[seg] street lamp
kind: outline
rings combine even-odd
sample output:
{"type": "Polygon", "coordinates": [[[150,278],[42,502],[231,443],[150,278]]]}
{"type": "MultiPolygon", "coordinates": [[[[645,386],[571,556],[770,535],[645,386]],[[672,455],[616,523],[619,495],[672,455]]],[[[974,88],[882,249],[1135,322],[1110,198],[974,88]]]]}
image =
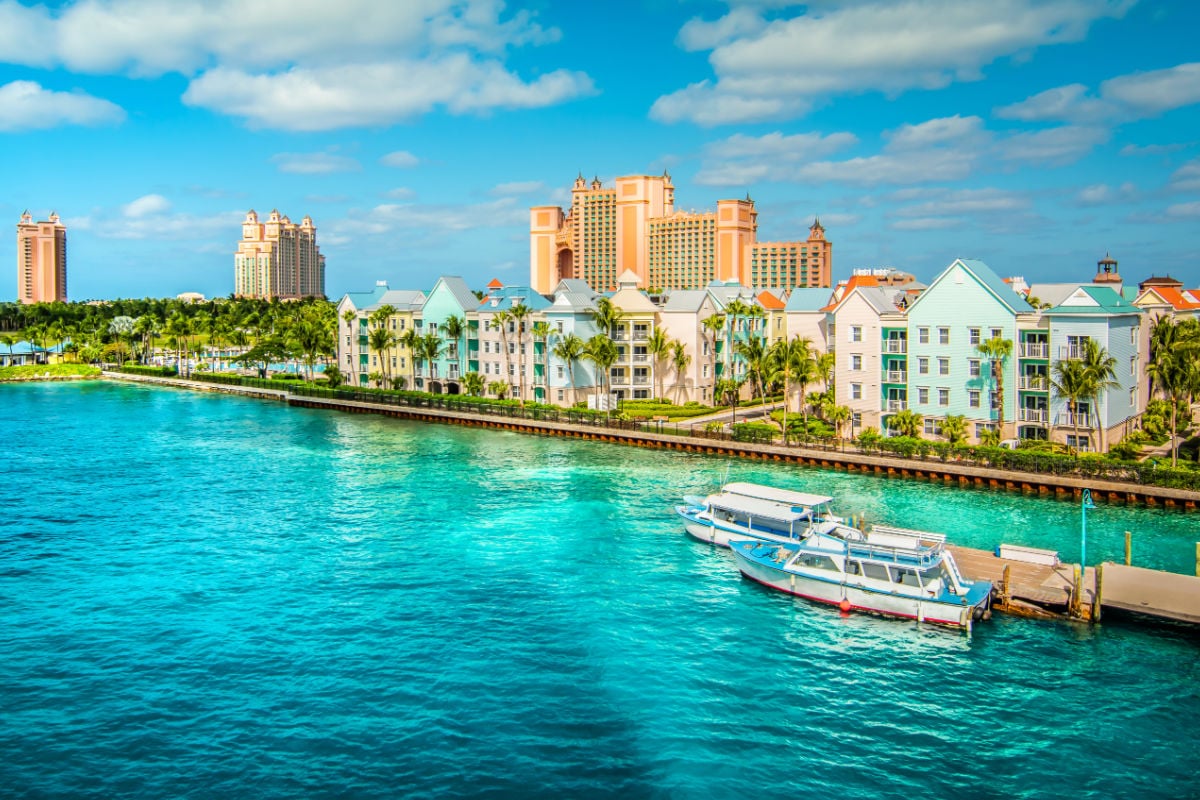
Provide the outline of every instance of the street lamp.
{"type": "Polygon", "coordinates": [[[1081,510],[1081,572],[1086,570],[1087,517],[1087,511],[1097,509],[1092,500],[1090,489],[1085,488],[1082,493],[1081,510]]]}

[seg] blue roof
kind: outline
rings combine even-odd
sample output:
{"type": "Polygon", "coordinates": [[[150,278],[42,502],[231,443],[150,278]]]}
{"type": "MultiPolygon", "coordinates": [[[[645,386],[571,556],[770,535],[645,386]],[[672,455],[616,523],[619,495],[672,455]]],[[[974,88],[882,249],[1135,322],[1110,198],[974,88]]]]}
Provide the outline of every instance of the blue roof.
{"type": "Polygon", "coordinates": [[[545,296],[533,291],[531,287],[517,286],[504,286],[497,289],[491,290],[482,302],[477,305],[480,310],[494,309],[509,309],[518,304],[522,304],[534,311],[548,308],[552,304],[545,296]],[[498,304],[493,306],[491,300],[499,300],[498,304]]]}
{"type": "Polygon", "coordinates": [[[791,291],[785,307],[785,312],[818,311],[828,305],[833,295],[833,290],[829,288],[796,288],[791,291]]]}

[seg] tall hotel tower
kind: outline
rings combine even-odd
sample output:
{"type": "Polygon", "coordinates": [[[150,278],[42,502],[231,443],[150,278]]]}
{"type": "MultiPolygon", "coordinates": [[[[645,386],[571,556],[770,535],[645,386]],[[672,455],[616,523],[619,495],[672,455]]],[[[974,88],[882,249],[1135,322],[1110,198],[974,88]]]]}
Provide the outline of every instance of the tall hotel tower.
{"type": "Polygon", "coordinates": [[[235,257],[235,294],[240,297],[294,299],[313,296],[324,297],[325,261],[319,250],[316,239],[316,228],[309,216],[305,216],[299,225],[293,224],[287,216],[283,216],[273,209],[265,223],[261,223],[255,211],[250,209],[243,223],[243,233],[235,257]]]}
{"type": "Polygon", "coordinates": [[[674,188],[669,175],[617,177],[613,188],[605,188],[597,177],[589,185],[581,175],[574,182],[571,208],[565,212],[557,206],[531,207],[531,288],[547,294],[564,278],[582,278],[597,292],[616,287],[617,277],[628,270],[636,274],[640,286],[667,289],[700,288],[715,280],[765,288],[830,287],[832,243],[824,239],[824,229],[815,221],[807,241],[757,243],[757,213],[752,200],[719,200],[715,212],[676,212],[674,205],[674,188]]]}
{"type": "Polygon", "coordinates": [[[27,210],[21,217],[17,227],[17,296],[20,303],[27,304],[67,300],[67,282],[66,229],[55,212],[51,212],[47,221],[35,222],[27,210]]]}

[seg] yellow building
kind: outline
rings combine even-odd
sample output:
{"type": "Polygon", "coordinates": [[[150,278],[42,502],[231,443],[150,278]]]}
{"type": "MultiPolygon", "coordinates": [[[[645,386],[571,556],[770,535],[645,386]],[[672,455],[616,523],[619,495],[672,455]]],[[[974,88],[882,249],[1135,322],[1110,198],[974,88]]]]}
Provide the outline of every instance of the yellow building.
{"type": "Polygon", "coordinates": [[[287,216],[281,216],[277,210],[272,210],[266,221],[261,224],[255,211],[250,209],[243,223],[243,235],[235,255],[235,294],[240,297],[295,299],[313,296],[324,297],[325,260],[319,251],[316,239],[316,229],[310,217],[305,216],[299,225],[293,224],[287,216]]]}
{"type": "Polygon", "coordinates": [[[605,187],[597,177],[589,185],[580,174],[572,189],[572,205],[567,212],[556,206],[531,207],[531,286],[537,292],[548,293],[564,278],[582,279],[597,292],[614,289],[619,275],[629,271],[637,277],[639,286],[658,289],[700,288],[715,280],[778,288],[829,285],[831,246],[818,222],[814,225],[807,242],[756,243],[757,213],[752,200],[719,200],[715,212],[676,212],[673,187],[669,174],[617,177],[614,187],[605,187]],[[756,274],[755,263],[763,265],[756,274]]]}
{"type": "Polygon", "coordinates": [[[25,210],[17,226],[17,298],[20,303],[27,304],[67,300],[66,247],[66,229],[55,212],[51,212],[47,221],[34,222],[29,212],[25,210]]]}

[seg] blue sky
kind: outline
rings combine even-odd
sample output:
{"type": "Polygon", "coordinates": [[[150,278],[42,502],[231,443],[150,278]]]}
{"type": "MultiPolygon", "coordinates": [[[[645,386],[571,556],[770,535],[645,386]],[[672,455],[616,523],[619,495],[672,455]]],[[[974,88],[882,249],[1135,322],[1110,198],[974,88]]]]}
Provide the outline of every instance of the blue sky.
{"type": "MultiPolygon", "coordinates": [[[[1189,2],[980,0],[715,3],[685,0],[521,4],[466,0],[298,2],[294,0],[94,0],[42,5],[0,1],[0,219],[57,211],[69,227],[69,288],[72,299],[232,292],[234,252],[246,210],[313,216],[327,261],[327,291],[333,298],[386,278],[393,287],[429,289],[439,274],[461,274],[475,288],[495,277],[512,284],[528,283],[528,206],[567,202],[573,177],[672,172],[679,209],[709,209],[719,198],[753,196],[759,208],[759,239],[804,238],[816,213],[834,244],[834,279],[857,267],[896,266],[927,280],[958,256],[983,259],[1002,275],[1023,275],[1028,281],[1087,280],[1109,250],[1128,282],[1169,273],[1193,287],[1200,284],[1200,4],[1189,2]]],[[[0,281],[0,301],[15,298],[15,279],[0,281]]]]}

